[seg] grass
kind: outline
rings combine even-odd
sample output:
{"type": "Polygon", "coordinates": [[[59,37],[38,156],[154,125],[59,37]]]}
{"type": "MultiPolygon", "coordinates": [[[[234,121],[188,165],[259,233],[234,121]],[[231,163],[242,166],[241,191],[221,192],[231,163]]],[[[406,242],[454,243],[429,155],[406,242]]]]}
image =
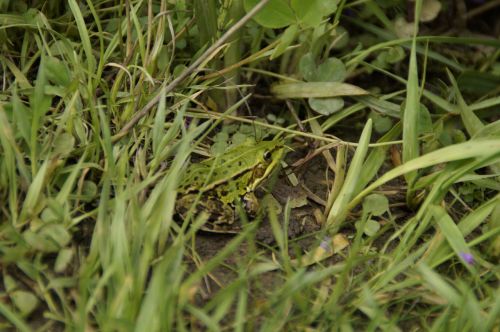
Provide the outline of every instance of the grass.
{"type": "MultiPolygon", "coordinates": [[[[314,7],[321,2],[269,2],[282,16],[251,13],[252,1],[66,1],[42,2],[6,1],[0,4],[0,281],[0,329],[27,331],[91,330],[106,331],[209,331],[447,330],[496,331],[500,325],[499,259],[500,255],[500,207],[499,42],[480,25],[495,16],[495,6],[465,1],[470,15],[467,28],[490,36],[470,37],[445,19],[453,10],[453,1],[440,1],[443,8],[436,21],[407,24],[411,36],[402,35],[392,25],[407,12],[402,2],[386,5],[373,1],[339,1],[335,7],[314,7]],[[191,212],[183,221],[176,213],[177,186],[187,166],[217,152],[238,135],[258,139],[283,136],[287,145],[286,168],[277,172],[267,181],[308,188],[306,207],[291,193],[285,204],[247,221],[243,231],[233,236],[198,232],[210,216],[191,212]],[[302,207],[320,227],[308,232],[293,232],[302,207]],[[262,232],[273,241],[262,241],[262,232]]],[[[415,1],[415,22],[419,22],[421,1],[415,1]]],[[[273,207],[272,198],[266,194],[261,204],[273,207]]]]}

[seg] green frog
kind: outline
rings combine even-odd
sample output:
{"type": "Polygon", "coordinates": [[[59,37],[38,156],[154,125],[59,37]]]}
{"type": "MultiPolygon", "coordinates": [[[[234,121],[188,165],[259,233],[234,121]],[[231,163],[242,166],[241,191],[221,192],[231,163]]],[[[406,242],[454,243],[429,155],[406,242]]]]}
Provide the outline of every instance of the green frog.
{"type": "Polygon", "coordinates": [[[248,215],[255,216],[258,209],[258,202],[254,192],[259,186],[272,172],[280,162],[284,152],[284,144],[280,139],[256,142],[250,139],[229,149],[220,156],[210,158],[198,163],[192,164],[186,171],[180,183],[179,188],[180,197],[176,205],[176,210],[183,218],[199,196],[201,195],[196,207],[197,212],[205,211],[210,217],[201,229],[206,231],[222,233],[237,233],[242,229],[238,219],[238,214],[235,210],[236,203],[241,202],[248,215]]]}

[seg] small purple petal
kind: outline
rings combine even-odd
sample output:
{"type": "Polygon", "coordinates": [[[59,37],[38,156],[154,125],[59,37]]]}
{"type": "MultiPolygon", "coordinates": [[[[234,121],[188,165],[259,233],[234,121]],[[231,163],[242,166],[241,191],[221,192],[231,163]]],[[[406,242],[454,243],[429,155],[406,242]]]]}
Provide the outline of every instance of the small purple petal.
{"type": "Polygon", "coordinates": [[[355,17],[357,16],[356,12],[348,8],[346,9],[344,9],[343,13],[347,16],[351,17],[355,17]]]}
{"type": "Polygon", "coordinates": [[[332,249],[329,243],[332,240],[328,237],[325,237],[321,243],[320,242],[320,247],[324,249],[327,252],[331,252],[332,250],[332,249]]]}
{"type": "Polygon", "coordinates": [[[461,254],[460,252],[460,256],[467,264],[472,265],[474,264],[474,258],[472,254],[470,253],[462,252],[461,254]]]}

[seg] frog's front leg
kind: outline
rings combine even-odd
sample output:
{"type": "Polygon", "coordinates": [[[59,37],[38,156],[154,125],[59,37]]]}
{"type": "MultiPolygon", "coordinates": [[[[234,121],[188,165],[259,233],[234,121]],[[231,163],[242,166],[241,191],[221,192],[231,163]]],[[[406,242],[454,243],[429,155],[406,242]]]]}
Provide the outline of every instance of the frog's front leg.
{"type": "Polygon", "coordinates": [[[243,203],[243,207],[244,205],[245,210],[250,217],[254,217],[256,216],[260,206],[259,202],[257,198],[254,193],[255,192],[248,192],[242,197],[243,203]]]}

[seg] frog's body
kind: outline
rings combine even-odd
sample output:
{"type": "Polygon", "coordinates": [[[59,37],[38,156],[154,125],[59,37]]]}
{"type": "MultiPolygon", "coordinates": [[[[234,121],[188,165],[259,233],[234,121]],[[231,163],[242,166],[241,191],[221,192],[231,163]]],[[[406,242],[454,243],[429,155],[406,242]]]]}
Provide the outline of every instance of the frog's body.
{"type": "Polygon", "coordinates": [[[183,216],[195,202],[198,195],[202,195],[197,206],[198,211],[203,210],[209,214],[208,222],[201,228],[207,231],[229,233],[237,233],[240,229],[236,222],[238,215],[235,211],[235,204],[244,198],[247,211],[250,215],[255,214],[257,208],[256,199],[253,192],[271,173],[280,162],[284,150],[283,143],[278,140],[257,142],[250,140],[230,149],[223,154],[192,165],[187,169],[185,175],[182,179],[179,188],[181,196],[176,206],[177,212],[183,216]]]}

